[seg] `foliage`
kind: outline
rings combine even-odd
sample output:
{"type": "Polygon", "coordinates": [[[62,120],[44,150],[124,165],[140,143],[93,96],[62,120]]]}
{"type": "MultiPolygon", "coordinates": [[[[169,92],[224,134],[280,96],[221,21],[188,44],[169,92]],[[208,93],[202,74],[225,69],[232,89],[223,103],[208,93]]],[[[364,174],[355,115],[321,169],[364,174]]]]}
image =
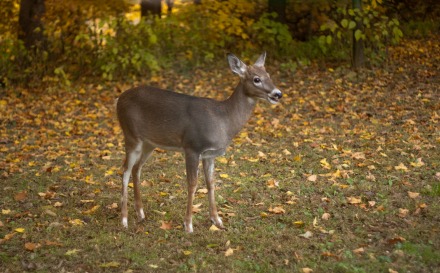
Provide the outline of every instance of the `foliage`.
{"type": "Polygon", "coordinates": [[[262,48],[265,48],[276,51],[278,57],[287,56],[291,55],[293,50],[292,44],[293,40],[288,28],[288,26],[277,21],[276,20],[277,15],[274,13],[264,13],[260,18],[253,26],[252,30],[254,34],[253,40],[258,41],[262,48]]]}
{"type": "MultiPolygon", "coordinates": [[[[79,79],[92,79],[99,76],[107,80],[116,80],[120,78],[134,79],[151,75],[161,70],[192,70],[196,67],[216,66],[218,61],[224,59],[225,53],[230,52],[238,53],[246,59],[254,56],[265,50],[280,62],[283,69],[293,71],[299,66],[309,66],[315,60],[348,60],[350,53],[353,27],[358,21],[364,23],[364,29],[356,32],[355,39],[363,39],[367,46],[367,53],[374,64],[385,59],[388,46],[398,42],[402,36],[401,27],[414,36],[426,35],[432,30],[438,29],[438,24],[431,18],[425,22],[409,23],[402,27],[394,12],[404,10],[400,5],[387,2],[386,7],[381,0],[368,0],[363,11],[349,8],[351,1],[314,0],[310,1],[288,0],[286,12],[287,20],[285,24],[278,22],[275,14],[267,14],[267,1],[225,0],[210,1],[208,5],[195,5],[190,1],[176,2],[174,12],[162,19],[152,18],[139,19],[139,6],[127,1],[46,0],[46,11],[43,21],[47,47],[27,51],[17,39],[19,0],[1,0],[0,19],[0,65],[1,81],[7,84],[22,83],[28,84],[53,83],[68,84],[79,79]]],[[[424,5],[418,7],[420,16],[429,11],[424,5]]],[[[409,8],[415,4],[408,0],[404,2],[409,8]]]]}
{"type": "Polygon", "coordinates": [[[399,26],[400,24],[397,18],[390,18],[383,13],[379,11],[375,0],[371,5],[367,6],[362,10],[350,8],[348,6],[336,8],[335,17],[331,19],[321,26],[321,31],[328,34],[320,35],[319,40],[324,54],[333,43],[338,43],[337,48],[350,56],[351,44],[353,39],[352,36],[353,35],[355,40],[363,39],[367,49],[367,53],[370,57],[372,62],[383,61],[386,57],[386,48],[391,44],[397,44],[403,36],[403,34],[399,26]],[[358,28],[353,32],[357,25],[363,26],[358,28]]]}

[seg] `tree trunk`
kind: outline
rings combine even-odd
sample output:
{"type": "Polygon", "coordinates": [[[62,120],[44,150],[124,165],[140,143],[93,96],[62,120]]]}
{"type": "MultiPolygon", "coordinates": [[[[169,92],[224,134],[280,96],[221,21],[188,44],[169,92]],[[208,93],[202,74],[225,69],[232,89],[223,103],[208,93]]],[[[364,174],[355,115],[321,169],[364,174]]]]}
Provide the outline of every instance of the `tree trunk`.
{"type": "Polygon", "coordinates": [[[174,6],[174,0],[165,0],[165,1],[167,5],[167,14],[168,16],[171,15],[173,6],[174,6]]]}
{"type": "MultiPolygon", "coordinates": [[[[352,65],[354,70],[357,70],[363,67],[364,67],[365,62],[364,53],[364,42],[362,38],[358,40],[356,40],[355,35],[356,30],[360,30],[360,31],[364,32],[364,28],[361,21],[356,21],[357,25],[353,31],[353,36],[352,40],[353,40],[352,65]]],[[[357,9],[362,10],[362,0],[352,0],[353,9],[357,9]]]]}
{"type": "Polygon", "coordinates": [[[149,14],[157,16],[160,18],[161,16],[162,5],[161,0],[141,0],[141,17],[144,17],[149,15],[149,14]]]}
{"type": "Polygon", "coordinates": [[[18,38],[23,41],[27,49],[35,48],[44,46],[44,40],[43,25],[41,19],[45,11],[45,7],[44,0],[21,0],[20,4],[19,19],[19,25],[20,29],[18,34],[18,38]]]}
{"type": "Polygon", "coordinates": [[[194,0],[194,4],[198,5],[202,4],[202,0],[194,0]]]}
{"type": "Polygon", "coordinates": [[[287,0],[268,0],[268,11],[269,13],[274,12],[277,14],[277,20],[282,23],[286,23],[286,6],[287,0]]]}

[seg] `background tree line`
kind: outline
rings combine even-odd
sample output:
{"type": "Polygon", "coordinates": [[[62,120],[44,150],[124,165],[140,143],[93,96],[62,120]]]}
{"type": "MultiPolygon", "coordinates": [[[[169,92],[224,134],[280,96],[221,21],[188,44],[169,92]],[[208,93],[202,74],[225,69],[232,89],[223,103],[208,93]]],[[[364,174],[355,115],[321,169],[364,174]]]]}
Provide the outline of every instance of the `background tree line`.
{"type": "Polygon", "coordinates": [[[138,3],[120,0],[64,0],[3,0],[0,9],[0,76],[4,84],[28,82],[42,82],[60,81],[67,84],[74,80],[88,76],[99,77],[109,80],[130,76],[134,78],[171,68],[187,70],[197,66],[213,65],[229,51],[245,56],[250,57],[263,50],[268,50],[272,58],[278,59],[285,70],[295,70],[297,66],[308,65],[312,61],[328,61],[353,64],[354,68],[378,65],[386,59],[386,49],[390,44],[398,43],[403,35],[425,36],[439,31],[439,4],[434,0],[425,1],[407,0],[346,0],[342,1],[326,0],[301,1],[297,0],[207,0],[203,1],[153,0],[142,0],[138,3]]]}

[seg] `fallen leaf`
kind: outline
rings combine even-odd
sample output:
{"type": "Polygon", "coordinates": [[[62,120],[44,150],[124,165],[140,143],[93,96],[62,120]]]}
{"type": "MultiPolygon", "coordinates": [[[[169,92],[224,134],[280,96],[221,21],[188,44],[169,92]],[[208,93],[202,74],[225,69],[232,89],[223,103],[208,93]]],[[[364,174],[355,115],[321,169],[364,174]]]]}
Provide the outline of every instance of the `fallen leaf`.
{"type": "Polygon", "coordinates": [[[184,250],[183,253],[185,256],[188,256],[192,254],[192,252],[188,250],[184,250]]]}
{"type": "Polygon", "coordinates": [[[222,178],[227,179],[225,178],[229,178],[229,175],[227,174],[220,174],[219,176],[222,178]]]}
{"type": "Polygon", "coordinates": [[[266,184],[268,188],[272,188],[279,187],[279,182],[272,178],[270,179],[266,182],[266,184]]]}
{"type": "Polygon", "coordinates": [[[285,211],[283,207],[281,206],[277,206],[273,208],[271,207],[267,210],[270,212],[271,212],[275,214],[281,214],[285,213],[285,211]]]}
{"type": "Polygon", "coordinates": [[[17,229],[13,230],[19,233],[24,233],[25,231],[25,229],[23,228],[15,228],[17,229]]]}
{"type": "Polygon", "coordinates": [[[394,270],[390,268],[388,270],[389,273],[399,273],[399,272],[394,270]]]}
{"type": "Polygon", "coordinates": [[[403,170],[401,171],[407,172],[408,170],[408,168],[402,163],[401,163],[393,168],[395,168],[395,170],[403,170]]]}
{"type": "Polygon", "coordinates": [[[172,228],[172,223],[170,220],[169,222],[165,221],[161,221],[161,224],[160,229],[167,230],[171,230],[172,228]]]}
{"type": "Polygon", "coordinates": [[[59,202],[55,202],[53,206],[56,207],[62,207],[63,205],[63,203],[59,202]]]}
{"type": "Polygon", "coordinates": [[[331,165],[328,163],[326,158],[325,158],[320,161],[321,167],[323,167],[325,169],[331,169],[331,165]]]}
{"type": "Polygon", "coordinates": [[[409,197],[413,199],[418,198],[420,194],[420,193],[408,191],[409,192],[407,192],[409,197]]]}
{"type": "Polygon", "coordinates": [[[302,272],[305,273],[311,273],[314,271],[310,268],[309,268],[305,267],[307,268],[302,268],[302,272]]]}
{"type": "Polygon", "coordinates": [[[82,214],[87,215],[95,213],[98,209],[99,209],[100,205],[96,205],[94,206],[88,210],[82,212],[82,214]]]}
{"type": "Polygon", "coordinates": [[[368,201],[369,206],[372,207],[376,205],[376,201],[368,201]]]}
{"type": "Polygon", "coordinates": [[[208,189],[204,188],[203,189],[199,189],[198,188],[197,193],[206,194],[208,193],[208,189]]]}
{"type": "Polygon", "coordinates": [[[424,166],[425,164],[422,160],[422,158],[417,158],[416,162],[411,162],[410,165],[417,168],[424,166]]]}
{"type": "Polygon", "coordinates": [[[199,208],[202,206],[202,203],[198,203],[198,204],[192,206],[192,211],[193,213],[197,213],[201,211],[203,209],[199,208]]]}
{"type": "Polygon", "coordinates": [[[227,257],[233,255],[234,250],[232,248],[228,248],[225,252],[224,256],[225,255],[227,257]]]}
{"type": "Polygon", "coordinates": [[[12,233],[6,234],[3,239],[0,239],[0,244],[4,243],[4,242],[9,240],[14,236],[16,236],[14,235],[18,233],[14,232],[12,233]]]}
{"type": "Polygon", "coordinates": [[[302,221],[296,221],[292,223],[295,225],[294,226],[298,228],[300,228],[304,226],[306,224],[302,221]]]}
{"type": "Polygon", "coordinates": [[[409,212],[409,210],[407,209],[399,208],[399,211],[398,216],[402,218],[408,217],[407,216],[409,212]]]}
{"type": "Polygon", "coordinates": [[[391,245],[393,245],[397,243],[400,243],[406,241],[405,238],[404,238],[400,236],[395,236],[397,237],[394,237],[390,239],[387,240],[387,243],[391,245]]]}
{"type": "Polygon", "coordinates": [[[320,218],[323,220],[329,220],[331,216],[330,213],[323,213],[322,217],[320,218]]]}
{"type": "Polygon", "coordinates": [[[210,229],[209,227],[209,231],[215,232],[213,231],[219,231],[220,230],[217,226],[213,225],[211,225],[210,229]]]}
{"type": "Polygon", "coordinates": [[[347,202],[350,204],[360,204],[362,202],[361,198],[351,197],[347,197],[347,202]]]}
{"type": "Polygon", "coordinates": [[[362,152],[356,152],[351,155],[352,157],[353,158],[358,160],[362,159],[366,159],[365,154],[362,152]]]}
{"type": "Polygon", "coordinates": [[[20,202],[24,201],[27,197],[27,192],[25,191],[23,191],[18,193],[14,196],[14,200],[18,202],[20,202]]]}
{"type": "Polygon", "coordinates": [[[72,256],[77,254],[77,253],[81,251],[80,249],[72,249],[65,252],[67,253],[63,254],[67,256],[72,256]]]}
{"type": "Polygon", "coordinates": [[[310,175],[307,179],[308,181],[315,182],[317,179],[317,175],[310,175]]]}
{"type": "Polygon", "coordinates": [[[33,251],[41,246],[41,244],[37,243],[27,242],[26,244],[25,242],[24,248],[29,251],[33,251]]]}
{"type": "Polygon", "coordinates": [[[69,223],[74,226],[83,226],[85,224],[84,221],[83,221],[79,219],[72,219],[74,220],[69,220],[69,223]]]}
{"type": "Polygon", "coordinates": [[[303,234],[298,235],[298,236],[308,239],[313,236],[313,233],[309,231],[307,231],[303,234]]]}
{"type": "Polygon", "coordinates": [[[99,265],[100,267],[105,268],[116,268],[120,266],[120,263],[115,261],[111,261],[113,262],[104,263],[99,265]]]}
{"type": "Polygon", "coordinates": [[[354,248],[353,253],[358,254],[364,253],[364,248],[362,247],[360,248],[355,249],[354,248]]]}
{"type": "Polygon", "coordinates": [[[157,269],[158,267],[159,269],[159,266],[154,264],[149,264],[148,266],[151,268],[157,269]]]}
{"type": "Polygon", "coordinates": [[[7,215],[10,214],[11,210],[7,209],[2,209],[2,213],[3,215],[7,215]]]}

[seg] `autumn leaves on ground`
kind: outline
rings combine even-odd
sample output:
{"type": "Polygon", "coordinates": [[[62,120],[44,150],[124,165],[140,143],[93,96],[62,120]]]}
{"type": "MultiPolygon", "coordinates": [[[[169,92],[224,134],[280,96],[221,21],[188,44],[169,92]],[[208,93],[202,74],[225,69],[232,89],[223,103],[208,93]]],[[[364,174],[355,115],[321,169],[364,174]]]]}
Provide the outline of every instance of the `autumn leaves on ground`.
{"type": "MultiPolygon", "coordinates": [[[[147,216],[146,222],[135,224],[135,211],[130,206],[128,231],[120,225],[120,168],[123,158],[123,139],[114,114],[114,98],[135,83],[107,83],[74,85],[68,88],[53,86],[36,89],[3,90],[0,102],[0,180],[0,272],[36,271],[41,272],[167,272],[177,271],[216,272],[435,272],[440,267],[440,152],[439,38],[423,41],[405,41],[401,46],[390,49],[390,61],[384,69],[367,70],[358,75],[345,69],[321,65],[300,69],[293,75],[278,70],[267,56],[268,70],[285,95],[280,105],[272,106],[260,101],[251,120],[236,138],[225,156],[216,159],[217,200],[227,231],[221,231],[211,226],[208,216],[206,189],[201,176],[194,209],[194,234],[186,234],[182,226],[186,197],[184,163],[182,154],[158,150],[143,170],[142,194],[147,216]]],[[[231,93],[237,80],[229,71],[226,62],[216,71],[195,71],[193,75],[160,75],[145,81],[150,84],[190,94],[222,99],[231,93]]]]}

